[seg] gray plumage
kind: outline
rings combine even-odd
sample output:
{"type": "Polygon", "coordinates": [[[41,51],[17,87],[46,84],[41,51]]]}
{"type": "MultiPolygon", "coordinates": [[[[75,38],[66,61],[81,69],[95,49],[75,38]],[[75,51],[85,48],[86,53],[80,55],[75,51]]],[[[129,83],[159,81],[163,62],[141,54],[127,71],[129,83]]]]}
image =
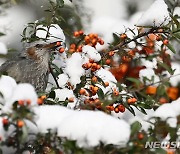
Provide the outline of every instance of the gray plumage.
{"type": "Polygon", "coordinates": [[[35,88],[37,92],[43,92],[46,88],[48,81],[49,67],[50,51],[55,49],[56,47],[56,43],[53,43],[49,44],[38,44],[35,46],[27,48],[25,52],[23,52],[12,58],[8,60],[0,66],[0,73],[2,74],[7,73],[7,75],[13,77],[16,81],[18,83],[28,83],[32,84],[35,88]]]}

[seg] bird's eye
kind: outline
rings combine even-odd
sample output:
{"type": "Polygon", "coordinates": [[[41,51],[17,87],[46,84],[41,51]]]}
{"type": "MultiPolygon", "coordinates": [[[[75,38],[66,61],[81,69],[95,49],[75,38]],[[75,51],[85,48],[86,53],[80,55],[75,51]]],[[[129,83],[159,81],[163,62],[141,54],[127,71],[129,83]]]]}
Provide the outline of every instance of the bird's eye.
{"type": "Polygon", "coordinates": [[[44,46],[41,44],[36,44],[35,48],[36,46],[36,48],[40,48],[44,46]]]}

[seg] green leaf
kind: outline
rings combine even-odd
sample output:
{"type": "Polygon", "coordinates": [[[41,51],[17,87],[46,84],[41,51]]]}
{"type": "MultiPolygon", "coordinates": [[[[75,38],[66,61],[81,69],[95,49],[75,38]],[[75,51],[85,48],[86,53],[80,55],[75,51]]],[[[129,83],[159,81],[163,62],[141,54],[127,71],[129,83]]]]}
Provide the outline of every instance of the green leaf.
{"type": "Polygon", "coordinates": [[[179,22],[177,18],[176,20],[176,16],[174,16],[170,15],[172,19],[177,26],[179,26],[179,22]]]}
{"type": "Polygon", "coordinates": [[[166,92],[165,86],[163,85],[159,85],[157,88],[157,93],[159,96],[163,96],[166,92]]]}
{"type": "Polygon", "coordinates": [[[51,91],[49,94],[49,98],[55,99],[56,95],[55,91],[51,91]]]}
{"type": "Polygon", "coordinates": [[[158,62],[159,65],[165,69],[166,69],[172,76],[174,72],[171,68],[171,67],[164,63],[160,62],[158,62]]]}
{"type": "Polygon", "coordinates": [[[133,135],[138,132],[139,132],[142,126],[141,123],[140,123],[137,121],[135,122],[131,125],[131,135],[133,135]]]}
{"type": "Polygon", "coordinates": [[[1,32],[0,31],[0,36],[4,36],[5,34],[1,32]]]}
{"type": "Polygon", "coordinates": [[[172,45],[168,43],[166,46],[174,53],[176,53],[176,52],[172,45]]]}
{"type": "Polygon", "coordinates": [[[139,86],[141,82],[139,81],[141,80],[137,80],[139,79],[128,77],[130,78],[125,78],[128,80],[135,83],[138,87],[139,86]]]}
{"type": "Polygon", "coordinates": [[[100,87],[97,93],[97,96],[98,94],[99,99],[104,99],[104,93],[100,87]]]}
{"type": "Polygon", "coordinates": [[[63,7],[64,5],[64,0],[56,0],[58,8],[59,7],[63,7]]]}

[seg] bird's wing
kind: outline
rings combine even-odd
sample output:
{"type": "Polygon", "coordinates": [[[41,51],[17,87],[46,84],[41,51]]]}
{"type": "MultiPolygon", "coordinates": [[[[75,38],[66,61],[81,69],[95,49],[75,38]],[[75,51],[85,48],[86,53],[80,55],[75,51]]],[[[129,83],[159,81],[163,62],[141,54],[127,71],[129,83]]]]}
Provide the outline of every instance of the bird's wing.
{"type": "Polygon", "coordinates": [[[5,73],[6,74],[8,70],[9,69],[13,67],[15,66],[13,65],[15,65],[20,61],[24,59],[26,59],[26,57],[20,54],[19,54],[13,58],[10,59],[3,63],[0,67],[0,74],[4,74],[5,73]]]}

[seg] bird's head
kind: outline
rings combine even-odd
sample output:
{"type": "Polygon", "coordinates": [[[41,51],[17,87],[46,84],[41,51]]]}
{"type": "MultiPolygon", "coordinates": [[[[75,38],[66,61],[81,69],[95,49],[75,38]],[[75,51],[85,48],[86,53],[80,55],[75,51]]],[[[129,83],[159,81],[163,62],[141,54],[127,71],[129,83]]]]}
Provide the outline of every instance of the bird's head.
{"type": "Polygon", "coordinates": [[[60,43],[58,42],[52,42],[54,43],[44,44],[37,44],[33,46],[28,48],[26,51],[26,55],[30,58],[36,60],[38,60],[47,59],[48,61],[50,53],[56,49],[56,48],[60,46],[60,43]]]}

